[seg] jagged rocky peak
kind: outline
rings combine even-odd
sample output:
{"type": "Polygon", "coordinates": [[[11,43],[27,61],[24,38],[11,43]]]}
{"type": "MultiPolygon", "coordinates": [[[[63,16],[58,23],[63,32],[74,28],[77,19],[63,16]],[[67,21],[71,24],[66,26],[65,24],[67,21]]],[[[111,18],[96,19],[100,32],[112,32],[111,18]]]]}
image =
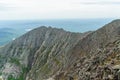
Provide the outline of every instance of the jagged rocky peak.
{"type": "Polygon", "coordinates": [[[80,33],[74,33],[66,31],[62,29],[53,28],[51,27],[47,27],[43,26],[30,31],[22,36],[11,42],[5,46],[1,48],[0,49],[0,69],[1,77],[5,80],[57,80],[107,80],[105,79],[114,80],[119,80],[119,73],[120,67],[119,69],[120,63],[119,64],[120,40],[120,20],[115,20],[110,23],[97,30],[92,32],[80,33]]]}
{"type": "Polygon", "coordinates": [[[43,26],[38,28],[37,28],[27,33],[13,41],[5,46],[0,50],[0,54],[1,54],[3,58],[1,58],[2,63],[1,64],[1,68],[2,66],[1,72],[3,76],[6,79],[10,77],[8,76],[12,76],[16,78],[19,78],[19,75],[21,72],[25,72],[21,70],[25,68],[27,68],[28,71],[24,73],[23,77],[27,76],[31,78],[31,77],[35,80],[44,79],[48,78],[48,75],[50,75],[54,74],[55,72],[56,71],[60,69],[60,66],[61,68],[63,63],[65,67],[66,66],[69,66],[66,64],[66,60],[67,62],[70,56],[71,58],[73,54],[68,54],[68,51],[74,47],[80,39],[81,39],[86,36],[87,36],[88,32],[87,34],[78,33],[74,33],[68,32],[62,29],[53,28],[49,27],[45,27],[43,26]],[[53,72],[50,73],[46,72],[51,70],[50,69],[52,70],[53,68],[53,72]],[[46,68],[46,71],[44,71],[42,73],[43,68],[46,68]],[[7,69],[11,70],[8,72],[6,72],[7,69]],[[42,75],[43,73],[47,75],[43,76],[42,75]],[[15,70],[17,69],[18,71],[16,72],[15,70]],[[57,67],[54,66],[56,65],[57,67]],[[18,75],[16,75],[17,73],[18,75]],[[38,77],[35,77],[36,76],[38,77]],[[42,78],[39,78],[40,77],[42,78]]]}

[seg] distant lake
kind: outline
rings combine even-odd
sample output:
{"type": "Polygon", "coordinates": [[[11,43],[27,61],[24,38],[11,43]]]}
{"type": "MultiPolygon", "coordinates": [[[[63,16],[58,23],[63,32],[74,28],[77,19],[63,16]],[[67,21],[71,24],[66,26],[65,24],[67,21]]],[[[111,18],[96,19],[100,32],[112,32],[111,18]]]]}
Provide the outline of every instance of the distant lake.
{"type": "Polygon", "coordinates": [[[112,21],[114,19],[57,19],[59,20],[55,19],[57,20],[4,20],[2,21],[1,19],[0,24],[0,33],[3,33],[0,36],[3,36],[1,37],[0,38],[0,45],[6,44],[7,43],[11,41],[17,37],[27,32],[32,29],[37,28],[35,27],[45,26],[49,26],[58,28],[62,28],[67,31],[76,32],[83,32],[97,30],[99,28],[112,21]],[[5,36],[3,35],[4,33],[5,35],[5,36]],[[7,34],[10,33],[9,35],[7,34]],[[6,31],[6,35],[5,33],[6,31]]]}

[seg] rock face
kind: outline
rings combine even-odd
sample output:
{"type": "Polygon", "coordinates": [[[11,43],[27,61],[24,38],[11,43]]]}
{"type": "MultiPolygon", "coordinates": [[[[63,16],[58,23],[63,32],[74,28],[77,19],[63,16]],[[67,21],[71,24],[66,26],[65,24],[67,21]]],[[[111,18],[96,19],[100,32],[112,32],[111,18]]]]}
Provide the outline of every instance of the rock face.
{"type": "Polygon", "coordinates": [[[94,32],[80,33],[73,33],[65,31],[61,29],[59,29],[48,27],[50,28],[43,27],[37,28],[29,32],[3,47],[0,48],[0,67],[1,77],[5,80],[17,79],[18,80],[119,80],[120,78],[120,48],[120,20],[115,20],[94,32]]]}

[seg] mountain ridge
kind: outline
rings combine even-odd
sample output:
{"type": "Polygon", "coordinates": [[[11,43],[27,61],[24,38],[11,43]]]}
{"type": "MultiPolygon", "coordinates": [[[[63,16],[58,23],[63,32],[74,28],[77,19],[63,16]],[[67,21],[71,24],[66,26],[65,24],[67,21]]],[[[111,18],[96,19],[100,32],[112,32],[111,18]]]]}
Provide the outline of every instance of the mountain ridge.
{"type": "Polygon", "coordinates": [[[9,80],[9,78],[14,78],[20,80],[47,80],[51,79],[56,80],[94,80],[106,80],[107,77],[109,80],[111,75],[114,80],[116,78],[120,78],[115,76],[119,74],[113,69],[113,66],[115,66],[119,59],[117,60],[116,56],[118,56],[119,48],[120,24],[120,20],[118,19],[119,20],[115,20],[108,24],[97,30],[92,32],[82,33],[73,33],[59,29],[49,27],[47,28],[44,26],[34,29],[20,37],[11,42],[0,49],[0,62],[2,62],[0,65],[0,71],[4,80],[9,80]],[[109,59],[106,57],[110,56],[110,61],[112,61],[112,59],[110,55],[115,55],[114,59],[116,60],[114,65],[111,65],[107,60],[109,59]],[[106,72],[105,68],[106,66],[108,70],[109,69],[108,65],[112,68],[110,73],[106,72]],[[100,74],[96,72],[100,70],[105,73],[104,74],[100,74]],[[107,61],[109,63],[103,63],[107,61]]]}

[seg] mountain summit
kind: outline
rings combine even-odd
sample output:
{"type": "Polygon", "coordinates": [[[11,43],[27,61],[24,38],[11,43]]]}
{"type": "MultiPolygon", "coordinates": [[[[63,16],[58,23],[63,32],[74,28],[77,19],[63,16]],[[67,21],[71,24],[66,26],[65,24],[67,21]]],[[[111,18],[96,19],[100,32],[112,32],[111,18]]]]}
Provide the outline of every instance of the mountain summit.
{"type": "Polygon", "coordinates": [[[115,20],[108,24],[97,30],[92,32],[80,33],[73,33],[62,30],[64,29],[59,29],[48,27],[44,27],[44,26],[34,29],[20,37],[11,42],[3,47],[0,48],[0,65],[1,79],[6,80],[119,80],[120,78],[120,71],[119,73],[120,67],[120,61],[119,63],[120,57],[120,27],[120,20],[115,20]]]}

